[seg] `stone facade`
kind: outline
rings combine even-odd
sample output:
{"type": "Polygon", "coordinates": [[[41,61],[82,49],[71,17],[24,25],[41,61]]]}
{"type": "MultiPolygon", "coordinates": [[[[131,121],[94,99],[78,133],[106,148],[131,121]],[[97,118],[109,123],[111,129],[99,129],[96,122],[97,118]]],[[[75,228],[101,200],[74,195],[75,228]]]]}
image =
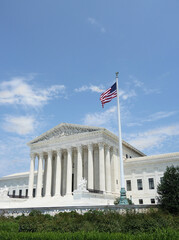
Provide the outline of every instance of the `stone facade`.
{"type": "MultiPolygon", "coordinates": [[[[4,177],[0,179],[0,187],[7,186],[11,197],[27,197],[34,200],[43,199],[49,199],[58,198],[62,200],[66,197],[73,197],[73,193],[77,188],[82,178],[87,180],[87,190],[90,192],[85,196],[89,198],[109,198],[111,204],[116,197],[119,197],[120,189],[120,170],[118,146],[118,139],[116,135],[103,128],[83,126],[79,125],[63,123],[50,130],[28,143],[30,150],[30,173],[16,174],[4,177]],[[35,165],[39,166],[35,170],[35,165]]],[[[152,156],[147,156],[123,140],[123,152],[124,170],[127,195],[135,204],[156,204],[157,186],[167,166],[174,165],[179,165],[179,153],[167,154],[152,156]]]]}

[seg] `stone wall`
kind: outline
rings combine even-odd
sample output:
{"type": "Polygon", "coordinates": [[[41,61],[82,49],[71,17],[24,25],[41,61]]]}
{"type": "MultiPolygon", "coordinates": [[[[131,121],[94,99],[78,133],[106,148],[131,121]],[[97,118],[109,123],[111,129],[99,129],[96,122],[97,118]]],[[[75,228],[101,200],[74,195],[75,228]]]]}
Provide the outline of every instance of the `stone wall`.
{"type": "Polygon", "coordinates": [[[156,205],[131,205],[125,206],[111,205],[113,206],[107,205],[98,206],[100,205],[96,206],[79,206],[59,207],[47,207],[39,208],[41,207],[33,208],[16,208],[0,209],[0,215],[6,216],[7,217],[12,216],[14,217],[21,216],[23,213],[26,217],[31,211],[36,210],[40,211],[44,214],[49,214],[52,216],[61,212],[68,212],[75,211],[80,214],[83,214],[91,210],[106,211],[110,210],[111,211],[116,211],[122,214],[126,213],[126,211],[131,211],[140,213],[144,213],[148,211],[150,211],[150,209],[155,209],[157,212],[158,208],[156,205]]]}

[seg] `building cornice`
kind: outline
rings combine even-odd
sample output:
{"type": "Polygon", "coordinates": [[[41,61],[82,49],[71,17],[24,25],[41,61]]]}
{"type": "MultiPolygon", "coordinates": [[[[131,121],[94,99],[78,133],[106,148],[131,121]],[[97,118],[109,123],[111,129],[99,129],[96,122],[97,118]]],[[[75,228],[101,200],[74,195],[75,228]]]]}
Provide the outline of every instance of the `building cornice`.
{"type": "MultiPolygon", "coordinates": [[[[5,176],[0,178],[0,181],[3,180],[15,179],[20,178],[29,177],[29,172],[23,172],[21,173],[17,173],[10,175],[5,176]]],[[[37,175],[37,171],[34,171],[34,175],[36,176],[37,175]]]]}
{"type": "Polygon", "coordinates": [[[125,159],[124,163],[126,167],[138,164],[149,164],[169,162],[170,160],[172,161],[176,161],[177,163],[177,160],[179,165],[179,152],[176,152],[174,153],[161,154],[157,155],[147,156],[136,158],[129,158],[125,159]]]}

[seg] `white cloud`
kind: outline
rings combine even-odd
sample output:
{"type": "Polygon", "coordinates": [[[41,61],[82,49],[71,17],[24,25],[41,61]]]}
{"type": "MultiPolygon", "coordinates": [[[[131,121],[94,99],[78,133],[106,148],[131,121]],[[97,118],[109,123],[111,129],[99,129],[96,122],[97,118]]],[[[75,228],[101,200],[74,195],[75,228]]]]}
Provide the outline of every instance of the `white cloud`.
{"type": "Polygon", "coordinates": [[[122,89],[120,93],[120,88],[119,90],[119,96],[121,96],[123,100],[127,100],[129,98],[137,96],[136,92],[133,90],[132,90],[128,92],[123,91],[122,89]]]}
{"type": "Polygon", "coordinates": [[[146,95],[154,93],[159,94],[160,92],[160,90],[158,89],[149,88],[144,85],[144,82],[138,80],[135,76],[131,75],[129,77],[133,82],[134,86],[141,89],[146,95]]]}
{"type": "Polygon", "coordinates": [[[157,112],[153,114],[148,116],[144,121],[149,122],[158,120],[172,116],[176,114],[177,112],[178,111],[173,111],[169,112],[159,111],[161,112],[157,112]]]}
{"type": "Polygon", "coordinates": [[[102,33],[105,33],[106,31],[107,30],[103,27],[100,28],[100,29],[102,33]]]}
{"type": "Polygon", "coordinates": [[[85,85],[79,88],[76,88],[75,91],[78,92],[90,91],[94,92],[101,93],[104,91],[103,86],[97,86],[93,85],[87,86],[85,85]]]}
{"type": "MultiPolygon", "coordinates": [[[[136,79],[133,80],[135,86],[137,87],[141,87],[145,84],[144,83],[136,79]]],[[[130,76],[131,78],[133,77],[131,76],[130,76]]]]}
{"type": "Polygon", "coordinates": [[[165,118],[170,117],[178,113],[177,112],[177,111],[166,112],[164,111],[161,111],[154,113],[142,119],[139,119],[135,121],[137,122],[132,122],[127,124],[127,126],[131,127],[136,126],[140,126],[145,122],[151,122],[160,120],[165,118]]]}
{"type": "Polygon", "coordinates": [[[16,133],[20,135],[32,134],[33,133],[35,128],[37,124],[37,122],[33,116],[18,116],[20,117],[12,116],[6,116],[2,125],[3,129],[8,132],[16,133]]]}
{"type": "Polygon", "coordinates": [[[28,81],[30,79],[23,77],[17,77],[13,78],[9,81],[5,81],[0,84],[0,104],[15,104],[34,107],[38,107],[43,105],[47,103],[52,97],[57,97],[58,93],[64,94],[65,86],[63,85],[54,85],[50,87],[45,89],[45,88],[40,89],[36,88],[32,85],[30,85],[28,81]]]}
{"type": "Polygon", "coordinates": [[[1,164],[0,171],[0,177],[4,176],[8,174],[11,174],[19,172],[29,171],[30,161],[29,149],[26,144],[32,137],[31,135],[28,139],[26,136],[15,137],[11,137],[7,136],[2,140],[0,140],[0,160],[1,164]]]}
{"type": "MultiPolygon", "coordinates": [[[[90,91],[100,93],[104,92],[104,91],[108,89],[103,87],[105,86],[100,85],[100,86],[91,85],[89,86],[85,85],[79,88],[77,88],[73,91],[78,92],[90,91]]],[[[134,91],[136,90],[132,90],[128,91],[128,92],[121,89],[119,89],[119,96],[122,100],[126,100],[132,97],[137,96],[136,92],[134,91]]]]}
{"type": "Polygon", "coordinates": [[[92,25],[97,24],[97,21],[93,18],[89,17],[88,20],[92,25]]]}
{"type": "Polygon", "coordinates": [[[105,30],[104,26],[101,25],[95,18],[89,17],[88,20],[88,22],[92,25],[96,26],[102,33],[105,33],[106,32],[106,28],[105,30]]]}
{"type": "Polygon", "coordinates": [[[157,148],[161,146],[164,142],[164,141],[169,140],[167,139],[171,137],[178,136],[179,134],[179,124],[175,124],[177,125],[172,125],[154,129],[143,132],[140,132],[136,134],[130,134],[128,137],[128,139],[129,143],[133,145],[137,148],[141,150],[157,148]]]}
{"type": "Polygon", "coordinates": [[[110,123],[115,120],[116,120],[117,114],[117,107],[112,107],[107,110],[102,112],[101,112],[86,114],[85,118],[83,119],[83,123],[86,125],[94,126],[105,127],[109,125],[109,126],[113,125],[110,123]]]}

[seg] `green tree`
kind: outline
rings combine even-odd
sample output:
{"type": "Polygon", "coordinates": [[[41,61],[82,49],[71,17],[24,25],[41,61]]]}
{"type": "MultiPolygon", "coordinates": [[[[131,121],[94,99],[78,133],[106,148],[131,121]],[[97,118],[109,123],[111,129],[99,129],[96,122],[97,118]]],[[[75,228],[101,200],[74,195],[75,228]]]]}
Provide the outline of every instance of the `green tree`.
{"type": "Polygon", "coordinates": [[[173,164],[171,167],[167,167],[167,168],[162,179],[160,184],[157,187],[157,191],[159,195],[158,199],[160,204],[162,208],[163,209],[167,210],[171,213],[175,213],[175,214],[179,213],[179,166],[174,167],[173,164]]]}

